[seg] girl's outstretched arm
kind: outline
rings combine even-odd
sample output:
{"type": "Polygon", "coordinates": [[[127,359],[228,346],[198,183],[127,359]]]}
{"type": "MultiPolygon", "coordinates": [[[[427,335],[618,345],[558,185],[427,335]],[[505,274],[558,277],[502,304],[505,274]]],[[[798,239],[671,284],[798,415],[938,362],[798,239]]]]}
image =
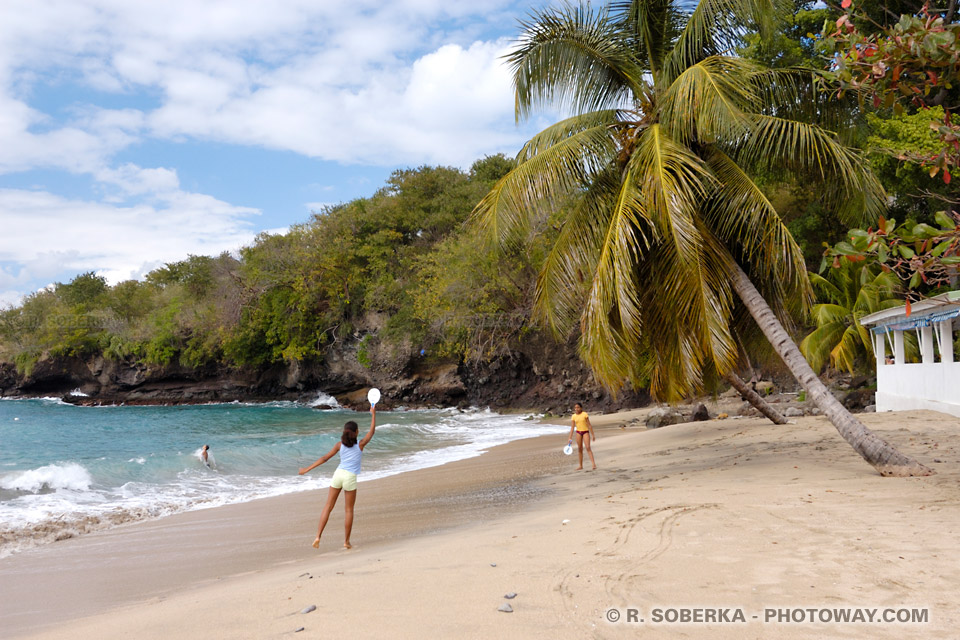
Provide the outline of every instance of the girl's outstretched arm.
{"type": "Polygon", "coordinates": [[[363,439],[359,442],[359,446],[362,452],[364,448],[370,441],[374,435],[375,431],[376,414],[375,405],[371,405],[371,424],[370,429],[363,439]]]}
{"type": "Polygon", "coordinates": [[[339,450],[341,446],[341,442],[337,442],[331,450],[327,454],[320,458],[307,468],[300,468],[298,474],[303,475],[324,463],[334,456],[339,450]]]}

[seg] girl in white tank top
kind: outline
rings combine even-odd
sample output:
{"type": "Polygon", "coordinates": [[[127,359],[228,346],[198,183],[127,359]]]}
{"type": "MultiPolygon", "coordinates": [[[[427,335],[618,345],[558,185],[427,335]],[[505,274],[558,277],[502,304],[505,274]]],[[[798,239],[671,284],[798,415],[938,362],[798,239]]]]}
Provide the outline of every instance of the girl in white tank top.
{"type": "Polygon", "coordinates": [[[352,548],[350,541],[353,522],[354,506],[356,499],[357,479],[361,466],[363,449],[374,436],[376,416],[375,405],[370,408],[371,424],[369,432],[358,443],[358,425],[352,421],[346,423],[340,441],[325,455],[308,467],[299,469],[299,474],[303,475],[327,461],[339,452],[340,463],[332,478],[326,503],[321,514],[317,535],[311,546],[319,548],[320,540],[330,514],[336,503],[341,491],[345,491],[345,537],[344,548],[352,548]]]}

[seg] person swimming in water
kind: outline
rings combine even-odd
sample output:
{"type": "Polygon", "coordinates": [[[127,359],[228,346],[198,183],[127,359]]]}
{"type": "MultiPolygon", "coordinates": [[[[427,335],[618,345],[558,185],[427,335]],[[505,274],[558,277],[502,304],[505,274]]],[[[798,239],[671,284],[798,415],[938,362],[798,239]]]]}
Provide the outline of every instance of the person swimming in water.
{"type": "Polygon", "coordinates": [[[212,468],[209,452],[210,446],[205,444],[202,448],[200,455],[201,460],[206,467],[212,468]]]}

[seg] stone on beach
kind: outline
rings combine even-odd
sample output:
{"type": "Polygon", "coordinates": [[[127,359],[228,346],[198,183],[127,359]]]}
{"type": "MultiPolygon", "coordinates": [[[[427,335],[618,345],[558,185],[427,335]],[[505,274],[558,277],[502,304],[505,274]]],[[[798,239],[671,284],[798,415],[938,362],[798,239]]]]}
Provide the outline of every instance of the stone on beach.
{"type": "Polygon", "coordinates": [[[301,614],[307,614],[317,609],[316,605],[309,605],[300,611],[301,614]]]}
{"type": "Polygon", "coordinates": [[[510,592],[510,593],[505,594],[504,598],[509,599],[514,599],[517,595],[518,594],[514,592],[510,592]]]}
{"type": "Polygon", "coordinates": [[[694,409],[691,415],[691,421],[706,421],[712,419],[707,408],[703,403],[699,403],[694,409]]]}
{"type": "Polygon", "coordinates": [[[659,407],[649,412],[645,420],[646,428],[653,429],[685,422],[683,414],[679,411],[671,407],[659,407]]]}
{"type": "Polygon", "coordinates": [[[499,606],[497,611],[509,613],[513,612],[511,605],[507,603],[504,603],[499,606]]]}

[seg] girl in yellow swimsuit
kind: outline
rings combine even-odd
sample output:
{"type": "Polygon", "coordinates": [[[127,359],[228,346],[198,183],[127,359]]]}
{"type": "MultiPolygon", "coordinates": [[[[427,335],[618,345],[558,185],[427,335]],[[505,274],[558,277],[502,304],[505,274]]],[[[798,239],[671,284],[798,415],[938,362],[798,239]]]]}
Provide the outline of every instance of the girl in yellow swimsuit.
{"type": "Polygon", "coordinates": [[[575,403],[571,429],[569,436],[568,444],[572,444],[574,435],[576,433],[578,449],[579,466],[576,470],[583,470],[583,451],[585,446],[594,470],[597,468],[590,444],[591,440],[596,440],[596,436],[589,419],[588,413],[584,412],[580,403],[575,403]]]}

